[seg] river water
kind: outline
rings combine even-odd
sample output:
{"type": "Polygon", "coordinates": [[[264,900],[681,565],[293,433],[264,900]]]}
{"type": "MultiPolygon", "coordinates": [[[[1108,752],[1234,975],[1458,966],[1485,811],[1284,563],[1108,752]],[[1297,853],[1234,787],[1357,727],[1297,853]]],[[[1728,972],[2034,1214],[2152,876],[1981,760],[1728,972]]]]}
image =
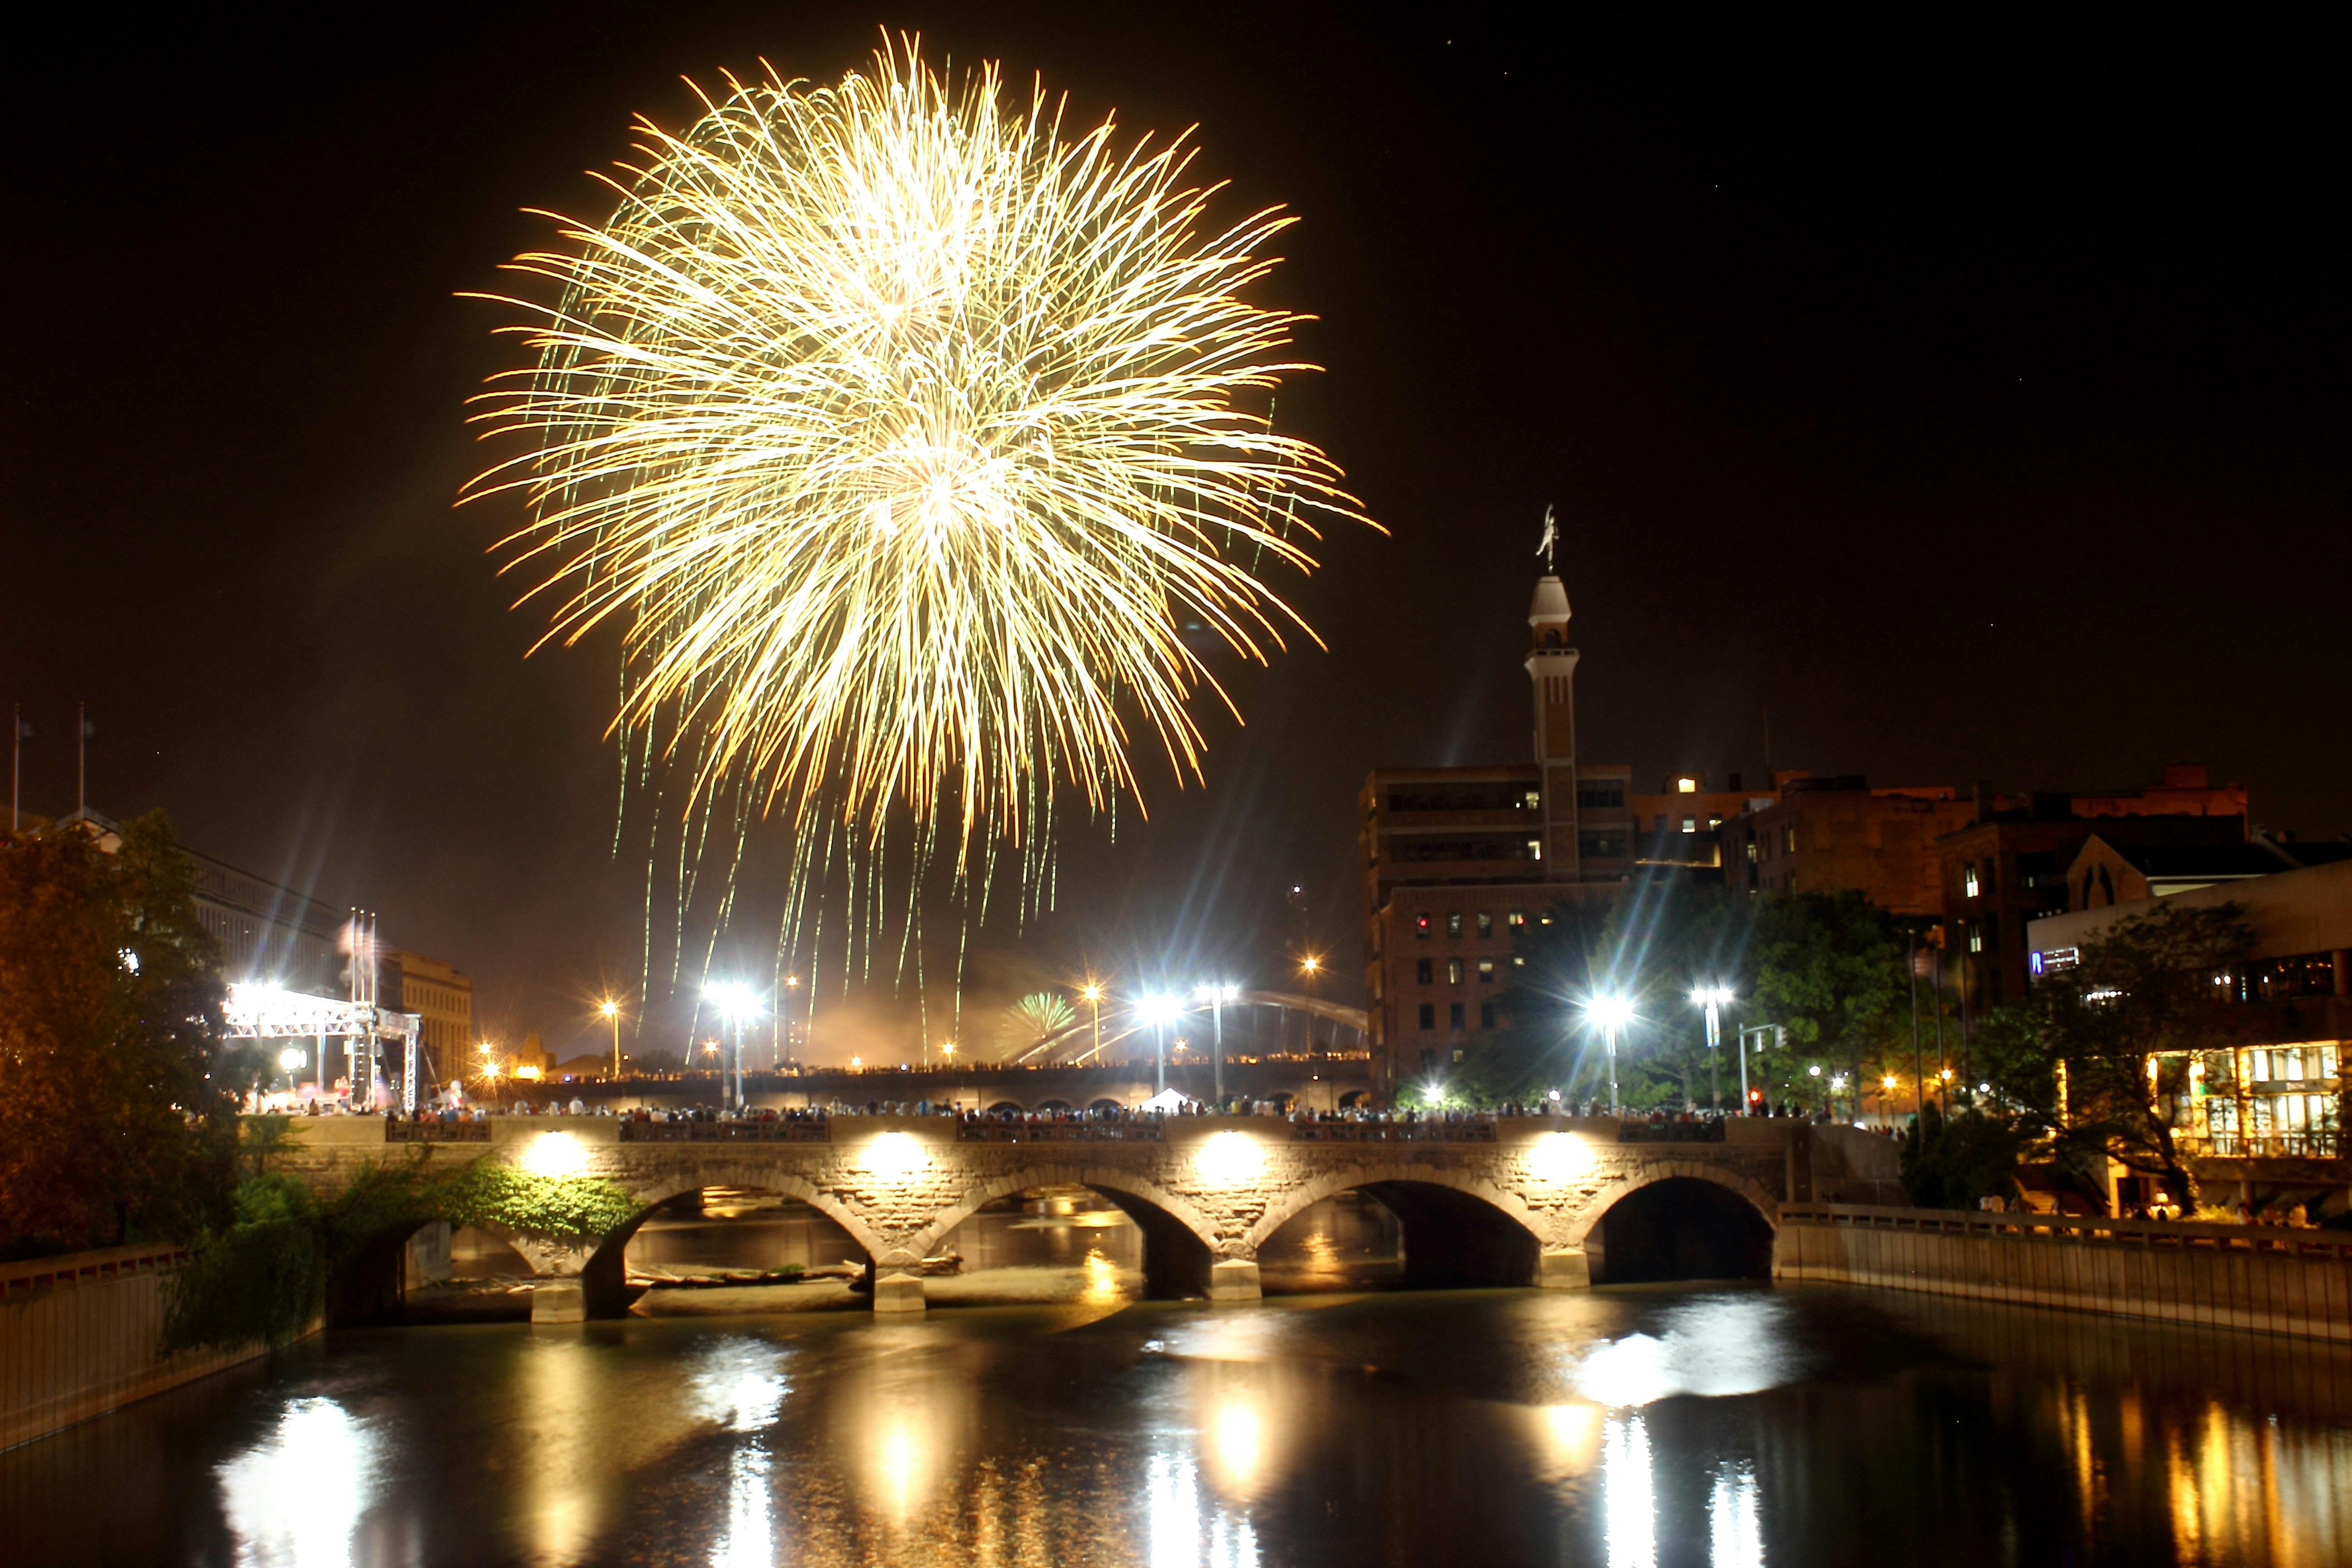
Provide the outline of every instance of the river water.
{"type": "MultiPolygon", "coordinates": [[[[740,1312],[779,1293],[654,1291],[707,1306],[566,1328],[499,1323],[340,1331],[0,1457],[0,1563],[285,1565],[592,1564],[1142,1565],[1594,1563],[1618,1568],[1776,1564],[2341,1563],[2352,1559],[2352,1356],[2318,1345],[1835,1288],[1757,1285],[1294,1294],[1236,1308],[1134,1300],[1119,1227],[1066,1214],[1008,1210],[971,1276],[1076,1269],[1080,1289],[1051,1304],[950,1307],[902,1322],[855,1310],[740,1312]]],[[[1340,1205],[1286,1239],[1293,1287],[1356,1283],[1384,1245],[1377,1207],[1340,1205]]],[[[649,1248],[688,1265],[709,1253],[677,1236],[649,1248]]]]}

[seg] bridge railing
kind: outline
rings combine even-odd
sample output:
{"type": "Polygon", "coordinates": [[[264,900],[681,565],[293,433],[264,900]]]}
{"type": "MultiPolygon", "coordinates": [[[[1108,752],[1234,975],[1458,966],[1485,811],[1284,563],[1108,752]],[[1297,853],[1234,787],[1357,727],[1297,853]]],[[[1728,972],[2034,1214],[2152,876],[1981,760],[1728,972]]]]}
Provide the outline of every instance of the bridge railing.
{"type": "Polygon", "coordinates": [[[824,1143],[832,1142],[830,1121],[820,1120],[643,1121],[625,1119],[619,1125],[619,1141],[625,1142],[773,1142],[824,1143]]]}
{"type": "Polygon", "coordinates": [[[1724,1142],[1727,1138],[1725,1121],[1717,1120],[1705,1121],[1628,1122],[1620,1125],[1617,1137],[1620,1143],[1663,1143],[1724,1142]]]}
{"type": "Polygon", "coordinates": [[[1458,1122],[1429,1121],[1301,1121],[1292,1123],[1291,1141],[1295,1142],[1495,1142],[1497,1129],[1492,1121],[1458,1122]]]}
{"type": "Polygon", "coordinates": [[[2193,1221],[2136,1220],[2093,1215],[1905,1208],[1832,1204],[1785,1204],[1779,1209],[1781,1221],[1867,1231],[1966,1237],[2031,1237],[2129,1245],[2151,1248],[2204,1252],[2284,1254],[2330,1258],[2352,1263],[2352,1236],[2341,1231],[2193,1221]]]}
{"type": "Polygon", "coordinates": [[[1008,1121],[984,1120],[959,1121],[958,1141],[967,1142],[1157,1142],[1162,1138],[1162,1128],[1159,1121],[1123,1122],[1025,1122],[1008,1121]]]}
{"type": "Polygon", "coordinates": [[[486,1121],[467,1120],[453,1122],[387,1121],[385,1127],[385,1142],[488,1142],[492,1141],[491,1126],[486,1121]]]}

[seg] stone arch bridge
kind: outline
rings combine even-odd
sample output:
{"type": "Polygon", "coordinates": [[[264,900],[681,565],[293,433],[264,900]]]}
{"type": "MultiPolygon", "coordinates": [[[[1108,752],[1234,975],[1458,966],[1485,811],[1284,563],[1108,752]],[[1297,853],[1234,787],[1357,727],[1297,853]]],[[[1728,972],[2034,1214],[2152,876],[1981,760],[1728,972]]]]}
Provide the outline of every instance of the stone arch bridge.
{"type": "MultiPolygon", "coordinates": [[[[635,1122],[607,1117],[500,1117],[469,1126],[488,1139],[413,1144],[436,1166],[488,1157],[543,1173],[597,1176],[622,1185],[638,1205],[635,1220],[591,1248],[522,1247],[532,1266],[595,1316],[625,1308],[624,1251],[636,1226],[665,1204],[711,1187],[767,1190],[803,1201],[838,1223],[869,1258],[877,1311],[921,1310],[920,1261],[962,1221],[995,1199],[1056,1184],[1086,1186],[1118,1205],[1142,1230],[1147,1293],[1248,1301],[1259,1296],[1256,1251],[1286,1222],[1316,1201],[1349,1190],[1368,1192],[1401,1219],[1409,1279],[1417,1282],[1579,1287],[1592,1283],[1602,1218],[1623,1199],[1672,1178],[1698,1184],[1773,1227],[1781,1204],[1869,1195],[1870,1180],[1892,1175],[1893,1143],[1866,1132],[1774,1120],[1729,1121],[1711,1141],[1654,1141],[1661,1130],[1604,1118],[1523,1118],[1473,1124],[1298,1122],[1270,1116],[1187,1116],[1139,1123],[1030,1123],[887,1116],[837,1116],[824,1123],[635,1122]]],[[[375,1118],[300,1120],[280,1168],[332,1188],[372,1162],[403,1154],[375,1118]]]]}

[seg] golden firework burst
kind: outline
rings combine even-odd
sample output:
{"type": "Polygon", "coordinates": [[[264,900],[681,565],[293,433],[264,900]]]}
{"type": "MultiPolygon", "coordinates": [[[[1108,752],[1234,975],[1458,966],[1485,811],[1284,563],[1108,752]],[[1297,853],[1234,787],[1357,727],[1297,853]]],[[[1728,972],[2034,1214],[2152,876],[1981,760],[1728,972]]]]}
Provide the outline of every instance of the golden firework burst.
{"type": "Polygon", "coordinates": [[[1212,229],[1189,136],[1120,146],[1112,121],[1066,135],[1062,102],[1037,87],[1022,106],[988,63],[952,81],[927,67],[911,38],[833,86],[731,77],[682,132],[637,122],[638,157],[606,180],[620,202],[602,224],[553,218],[564,242],[509,264],[554,284],[552,302],[515,299],[536,363],[493,379],[476,417],[522,448],[476,479],[469,497],[520,491],[530,520],[500,545],[551,605],[548,637],[572,643],[610,618],[623,624],[624,677],[614,725],[629,753],[686,769],[689,816],[731,790],[762,813],[787,803],[810,861],[838,842],[872,863],[896,805],[910,808],[924,860],[950,847],[960,883],[981,852],[1018,845],[1029,885],[1049,847],[1055,790],[1072,785],[1094,812],[1139,791],[1132,743],[1144,731],[1181,778],[1200,776],[1203,738],[1191,704],[1217,683],[1180,632],[1189,619],[1260,662],[1300,620],[1258,575],[1268,563],[1308,571],[1313,511],[1366,521],[1316,445],[1276,432],[1264,413],[1282,375],[1314,368],[1283,356],[1299,316],[1242,298],[1276,263],[1265,245],[1293,220],[1276,208],[1212,229]]]}

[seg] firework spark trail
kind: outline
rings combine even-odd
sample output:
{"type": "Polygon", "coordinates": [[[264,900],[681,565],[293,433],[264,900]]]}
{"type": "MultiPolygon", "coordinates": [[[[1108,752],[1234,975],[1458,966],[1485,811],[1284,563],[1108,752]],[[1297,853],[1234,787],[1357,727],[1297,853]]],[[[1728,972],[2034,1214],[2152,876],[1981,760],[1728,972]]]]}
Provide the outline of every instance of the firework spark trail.
{"type": "Polygon", "coordinates": [[[998,845],[1012,846],[1024,891],[1050,883],[1054,791],[1067,783],[1097,815],[1139,789],[1129,724],[1136,721],[1181,778],[1200,776],[1203,735],[1188,705],[1203,686],[1231,704],[1177,628],[1189,616],[1260,663],[1299,619],[1255,574],[1262,561],[1311,570],[1298,505],[1366,521],[1326,455],[1243,407],[1307,365],[1281,357],[1299,316],[1240,299],[1275,263],[1261,248],[1292,220],[1273,208],[1203,236],[1213,186],[1187,185],[1188,140],[1118,149],[1111,121],[1066,140],[1059,104],[1037,88],[1024,110],[1008,112],[993,64],[950,82],[908,40],[835,86],[732,79],[682,133],[638,121],[638,160],[609,180],[620,205],[600,226],[552,217],[567,244],[509,264],[558,286],[555,304],[514,300],[537,364],[494,378],[477,418],[524,448],[473,482],[468,497],[520,491],[531,521],[501,544],[553,602],[546,639],[573,643],[610,617],[624,623],[624,682],[614,730],[684,778],[689,819],[725,795],[790,808],[801,839],[790,900],[796,910],[816,885],[806,866],[845,824],[879,862],[893,802],[912,809],[918,877],[940,853],[984,903],[998,845]]]}

